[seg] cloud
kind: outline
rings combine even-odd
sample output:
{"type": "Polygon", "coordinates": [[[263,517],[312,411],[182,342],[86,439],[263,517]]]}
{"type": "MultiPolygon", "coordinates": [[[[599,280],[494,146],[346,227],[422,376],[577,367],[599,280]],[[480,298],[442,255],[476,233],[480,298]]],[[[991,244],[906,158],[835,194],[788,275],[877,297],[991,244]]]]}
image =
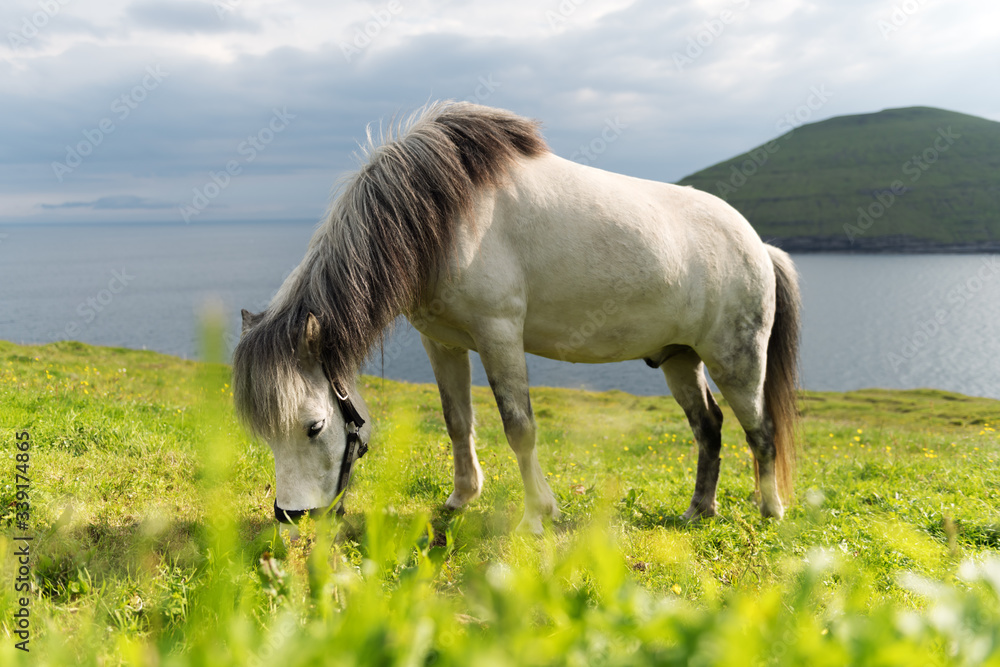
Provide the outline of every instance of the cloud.
{"type": "Polygon", "coordinates": [[[41,208],[50,210],[59,209],[89,208],[96,210],[152,210],[173,208],[174,204],[165,202],[159,202],[143,197],[132,195],[103,196],[93,201],[73,201],[56,204],[40,204],[41,208]]]}
{"type": "Polygon", "coordinates": [[[250,32],[255,33],[261,31],[261,25],[254,21],[250,21],[232,7],[234,3],[217,0],[213,3],[188,0],[141,0],[129,6],[125,15],[137,26],[167,32],[195,33],[250,32]]]}
{"type": "MultiPolygon", "coordinates": [[[[991,40],[983,38],[1000,13],[1000,5],[973,0],[960,11],[924,3],[885,38],[877,22],[892,19],[892,6],[879,9],[861,0],[826,5],[812,1],[691,0],[675,3],[622,0],[600,6],[559,0],[517,0],[502,4],[400,0],[377,0],[246,2],[235,0],[73,0],[42,26],[27,48],[2,53],[0,73],[6,121],[0,128],[0,221],[179,218],[172,206],[188,203],[235,159],[240,170],[198,218],[319,218],[339,175],[357,166],[353,155],[369,124],[402,116],[436,98],[470,99],[540,119],[553,151],[568,158],[599,138],[609,122],[623,130],[592,163],[595,167],[670,182],[776,137],[778,120],[804,103],[813,87],[825,86],[831,97],[809,120],[914,105],[936,106],[1000,119],[1000,91],[982,85],[974,73],[993,57],[991,40]],[[249,153],[241,146],[264,129],[277,108],[296,117],[262,149],[249,153]],[[56,179],[52,163],[69,161],[76,150],[83,162],[56,179]],[[150,67],[169,73],[157,87],[140,90],[150,67]],[[98,207],[98,201],[114,202],[122,191],[138,198],[98,207]],[[346,58],[344,43],[360,51],[346,58]],[[691,59],[679,68],[677,54],[691,59]]],[[[0,16],[17,28],[38,9],[35,0],[0,6],[0,16]]]]}

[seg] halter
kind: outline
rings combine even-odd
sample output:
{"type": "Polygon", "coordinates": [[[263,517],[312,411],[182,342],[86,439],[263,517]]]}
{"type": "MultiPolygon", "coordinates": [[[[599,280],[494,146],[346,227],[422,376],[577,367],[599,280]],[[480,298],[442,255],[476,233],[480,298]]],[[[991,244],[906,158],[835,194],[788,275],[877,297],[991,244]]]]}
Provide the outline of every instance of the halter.
{"type": "MultiPolygon", "coordinates": [[[[368,443],[361,438],[360,431],[365,422],[351,400],[348,392],[343,388],[338,380],[330,378],[324,366],[324,372],[328,378],[347,428],[347,440],[339,474],[336,500],[333,506],[338,516],[344,515],[343,500],[354,463],[368,452],[368,443]]],[[[275,498],[274,505],[275,518],[282,523],[295,523],[303,516],[321,516],[328,511],[330,507],[299,510],[286,510],[279,508],[275,498]]]]}
{"type": "Polygon", "coordinates": [[[331,380],[332,387],[348,429],[346,446],[338,483],[337,495],[339,499],[337,503],[337,515],[344,515],[343,494],[346,490],[354,463],[368,452],[368,443],[362,440],[360,430],[365,422],[351,400],[346,390],[342,390],[337,380],[331,380]]]}

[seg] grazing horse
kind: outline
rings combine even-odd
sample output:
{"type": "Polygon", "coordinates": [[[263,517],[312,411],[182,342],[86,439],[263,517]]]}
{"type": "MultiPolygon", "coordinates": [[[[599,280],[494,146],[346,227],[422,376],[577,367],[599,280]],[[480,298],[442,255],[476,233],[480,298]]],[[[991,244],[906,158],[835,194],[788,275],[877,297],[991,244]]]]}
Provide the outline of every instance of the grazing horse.
{"type": "Polygon", "coordinates": [[[445,503],[455,510],[478,497],[484,481],[474,444],[469,349],[479,352],[525,487],[525,511],[519,529],[540,533],[543,519],[558,514],[557,504],[538,461],[525,352],[582,364],[642,359],[663,371],[672,394],[684,410],[699,447],[696,485],[686,520],[715,515],[723,415],[705,381],[706,367],[744,430],[754,457],[760,510],[763,516],[781,518],[792,487],[800,297],[795,269],[787,253],[763,243],[747,221],[723,200],[698,190],[611,173],[560,158],[549,151],[535,122],[506,111],[467,103],[437,103],[422,110],[380,143],[369,142],[366,164],[347,182],[299,263],[262,314],[244,313],[243,335],[233,354],[234,405],[249,430],[270,444],[276,461],[276,517],[283,521],[339,504],[355,459],[365,451],[370,425],[355,379],[364,360],[394,319],[403,313],[420,333],[436,377],[454,456],[454,490],[445,503]]]}

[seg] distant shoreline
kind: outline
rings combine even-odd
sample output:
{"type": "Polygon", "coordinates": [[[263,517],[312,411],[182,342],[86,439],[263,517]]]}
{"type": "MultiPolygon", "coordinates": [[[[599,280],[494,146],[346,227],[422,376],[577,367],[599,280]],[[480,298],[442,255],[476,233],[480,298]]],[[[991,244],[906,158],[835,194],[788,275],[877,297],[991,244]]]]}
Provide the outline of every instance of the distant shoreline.
{"type": "Polygon", "coordinates": [[[859,237],[852,241],[845,236],[833,237],[801,237],[775,238],[763,237],[764,241],[791,253],[886,254],[989,254],[1000,253],[1000,242],[942,243],[902,236],[891,236],[867,238],[859,237]]]}

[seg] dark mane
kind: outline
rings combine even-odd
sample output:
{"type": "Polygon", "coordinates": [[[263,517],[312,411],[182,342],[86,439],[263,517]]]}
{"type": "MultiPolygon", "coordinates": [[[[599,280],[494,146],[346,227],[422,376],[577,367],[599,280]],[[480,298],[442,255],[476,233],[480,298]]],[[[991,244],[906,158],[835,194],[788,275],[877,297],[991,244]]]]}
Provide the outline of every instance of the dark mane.
{"type": "Polygon", "coordinates": [[[453,247],[456,227],[463,214],[471,213],[477,194],[484,188],[500,186],[514,161],[543,154],[549,150],[538,132],[538,123],[507,111],[466,103],[438,103],[416,114],[405,127],[379,145],[368,146],[368,161],[348,182],[327,218],[312,238],[304,260],[285,282],[258,324],[247,330],[234,351],[233,374],[234,398],[239,415],[256,434],[267,437],[290,421],[303,385],[297,370],[296,344],[310,312],[319,320],[321,358],[331,378],[352,378],[395,316],[416,304],[453,247]]]}

